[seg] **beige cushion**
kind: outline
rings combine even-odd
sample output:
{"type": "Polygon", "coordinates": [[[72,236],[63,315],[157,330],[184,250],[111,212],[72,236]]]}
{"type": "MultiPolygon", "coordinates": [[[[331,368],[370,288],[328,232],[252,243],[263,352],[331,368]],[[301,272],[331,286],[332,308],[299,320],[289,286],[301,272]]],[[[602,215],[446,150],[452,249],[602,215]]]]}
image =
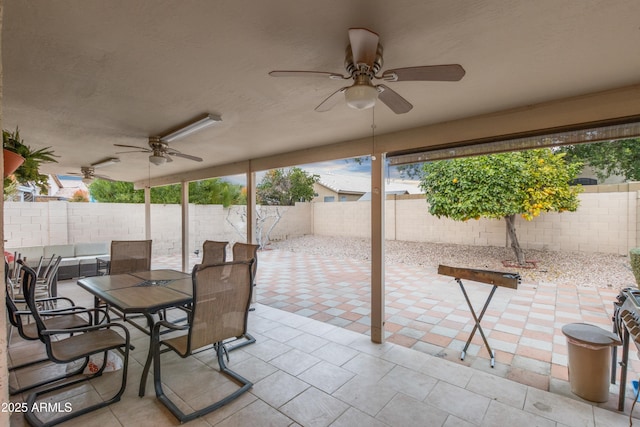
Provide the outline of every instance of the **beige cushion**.
{"type": "Polygon", "coordinates": [[[12,253],[17,252],[22,258],[26,258],[28,262],[33,262],[37,263],[42,256],[44,255],[43,246],[33,246],[33,247],[9,248],[5,248],[5,251],[12,253]]]}
{"type": "Polygon", "coordinates": [[[56,256],[60,256],[64,258],[72,258],[75,256],[75,252],[74,245],[70,244],[71,245],[52,245],[44,247],[44,255],[47,259],[54,255],[56,256]]]}
{"type": "Polygon", "coordinates": [[[110,248],[107,242],[96,242],[92,243],[75,243],[75,257],[84,257],[94,255],[92,256],[107,255],[110,253],[110,248]]]}

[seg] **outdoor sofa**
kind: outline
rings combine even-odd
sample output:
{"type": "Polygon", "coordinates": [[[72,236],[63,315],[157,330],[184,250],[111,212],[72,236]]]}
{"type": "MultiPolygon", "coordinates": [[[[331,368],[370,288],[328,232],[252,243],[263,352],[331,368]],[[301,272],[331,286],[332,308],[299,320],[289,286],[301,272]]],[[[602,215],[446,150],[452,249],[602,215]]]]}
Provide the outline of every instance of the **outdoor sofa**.
{"type": "Polygon", "coordinates": [[[110,252],[109,242],[94,242],[90,243],[80,243],[59,245],[37,246],[14,248],[6,248],[5,251],[11,254],[18,253],[22,258],[26,258],[27,265],[33,266],[37,264],[43,255],[46,259],[56,256],[61,256],[62,258],[58,272],[57,280],[63,280],[81,277],[92,276],[98,275],[97,261],[97,257],[109,256],[110,252]]]}

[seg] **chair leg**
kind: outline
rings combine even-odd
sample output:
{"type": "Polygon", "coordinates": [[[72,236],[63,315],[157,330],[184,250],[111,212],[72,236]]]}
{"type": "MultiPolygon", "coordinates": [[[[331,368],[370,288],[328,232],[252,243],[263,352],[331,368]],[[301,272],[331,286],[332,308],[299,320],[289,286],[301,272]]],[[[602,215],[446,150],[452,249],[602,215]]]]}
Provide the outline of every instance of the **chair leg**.
{"type": "Polygon", "coordinates": [[[225,348],[222,342],[215,344],[214,347],[220,368],[220,372],[234,380],[240,385],[239,389],[220,400],[206,407],[190,413],[186,414],[179,409],[164,393],[161,380],[160,345],[159,340],[155,340],[153,352],[154,366],[154,385],[157,397],[181,423],[184,423],[205,415],[229,403],[250,389],[254,385],[251,382],[227,367],[224,361],[225,348]]]}
{"type": "MultiPolygon", "coordinates": [[[[9,385],[9,392],[10,396],[22,393],[44,385],[49,384],[69,378],[82,373],[88,364],[89,358],[87,357],[79,369],[64,374],[56,377],[50,378],[19,388],[14,388],[9,385]]],[[[9,370],[9,372],[24,368],[42,363],[48,362],[51,360],[48,358],[44,358],[42,359],[36,360],[12,367],[9,370]]]]}
{"type": "MultiPolygon", "coordinates": [[[[36,401],[38,397],[49,394],[61,389],[101,376],[107,363],[107,354],[108,350],[104,352],[103,363],[99,371],[92,375],[88,375],[78,379],[60,384],[53,387],[40,390],[30,394],[27,399],[27,410],[25,413],[25,418],[30,426],[47,427],[56,425],[119,401],[126,388],[127,371],[128,365],[129,349],[127,344],[123,352],[124,356],[122,374],[122,380],[120,388],[114,396],[107,400],[81,409],[73,408],[73,410],[60,417],[46,422],[39,419],[36,414],[38,413],[36,401]]],[[[47,402],[49,406],[53,402],[47,402]]]]}
{"type": "Polygon", "coordinates": [[[239,348],[255,343],[256,339],[248,333],[246,333],[240,337],[230,340],[232,341],[224,342],[227,347],[227,351],[233,351],[239,348]],[[240,340],[245,340],[241,342],[235,343],[240,340]]]}

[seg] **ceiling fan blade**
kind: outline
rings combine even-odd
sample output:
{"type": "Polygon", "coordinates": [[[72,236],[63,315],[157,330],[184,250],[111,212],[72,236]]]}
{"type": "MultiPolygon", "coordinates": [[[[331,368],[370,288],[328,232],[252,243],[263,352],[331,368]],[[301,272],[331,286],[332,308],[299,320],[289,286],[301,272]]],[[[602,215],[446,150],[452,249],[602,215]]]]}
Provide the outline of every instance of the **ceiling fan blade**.
{"type": "Polygon", "coordinates": [[[381,91],[377,98],[380,100],[391,109],[394,113],[398,114],[402,114],[406,113],[412,109],[413,105],[400,95],[396,92],[386,86],[381,84],[377,86],[378,90],[381,91]]]}
{"type": "Polygon", "coordinates": [[[449,64],[447,65],[423,66],[402,68],[391,70],[386,70],[380,78],[386,81],[460,81],[465,74],[464,68],[458,64],[449,64]]]}
{"type": "Polygon", "coordinates": [[[129,148],[133,148],[141,150],[148,151],[149,149],[149,148],[137,146],[129,145],[118,144],[114,144],[114,146],[129,148]]]}
{"type": "Polygon", "coordinates": [[[94,178],[98,178],[102,180],[111,181],[116,181],[106,176],[102,175],[93,175],[94,178]]]}
{"type": "Polygon", "coordinates": [[[376,58],[376,56],[379,38],[378,34],[364,28],[349,28],[349,38],[353,57],[353,61],[356,66],[359,64],[366,64],[371,68],[376,58]]]}
{"type": "Polygon", "coordinates": [[[148,150],[138,149],[140,150],[125,151],[115,152],[115,154],[119,154],[134,153],[151,153],[152,151],[153,150],[148,150]]]}
{"type": "Polygon", "coordinates": [[[273,77],[320,77],[334,79],[347,79],[351,76],[344,76],[340,74],[332,73],[328,72],[312,71],[295,71],[279,70],[269,72],[269,75],[273,77]]]}
{"type": "Polygon", "coordinates": [[[330,95],[315,108],[315,111],[320,112],[325,112],[331,109],[340,101],[340,97],[335,95],[340,93],[344,93],[347,89],[347,87],[342,87],[344,88],[339,89],[330,95]]]}
{"type": "MultiPolygon", "coordinates": [[[[173,156],[181,157],[187,159],[199,162],[202,162],[203,160],[202,158],[186,154],[181,153],[176,151],[171,151],[173,152],[167,152],[168,155],[173,156]]],[[[170,157],[168,157],[167,160],[170,161],[170,157]]]]}

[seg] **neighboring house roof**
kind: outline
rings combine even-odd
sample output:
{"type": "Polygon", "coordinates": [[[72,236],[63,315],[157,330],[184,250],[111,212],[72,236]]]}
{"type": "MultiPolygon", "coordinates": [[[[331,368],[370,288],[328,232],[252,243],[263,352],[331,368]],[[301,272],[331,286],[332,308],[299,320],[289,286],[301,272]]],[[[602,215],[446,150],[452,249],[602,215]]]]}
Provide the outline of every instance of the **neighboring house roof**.
{"type": "MultiPolygon", "coordinates": [[[[371,191],[371,177],[360,174],[345,174],[323,173],[317,173],[320,177],[319,184],[338,193],[361,194],[363,195],[371,191]]],[[[417,181],[397,180],[385,180],[385,191],[388,195],[391,192],[404,192],[401,194],[417,194],[421,193],[417,181]]]]}

